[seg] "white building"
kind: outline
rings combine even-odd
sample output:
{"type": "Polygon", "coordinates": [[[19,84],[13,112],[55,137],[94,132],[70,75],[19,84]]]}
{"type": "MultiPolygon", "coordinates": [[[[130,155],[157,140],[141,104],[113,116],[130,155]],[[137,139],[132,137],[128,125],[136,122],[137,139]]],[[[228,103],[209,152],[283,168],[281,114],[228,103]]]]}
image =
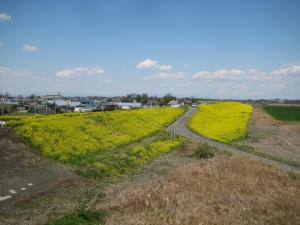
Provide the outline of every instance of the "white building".
{"type": "Polygon", "coordinates": [[[74,112],[92,112],[95,108],[96,107],[83,106],[85,107],[82,106],[78,106],[74,108],[74,112]]]}
{"type": "Polygon", "coordinates": [[[177,108],[181,106],[177,100],[173,100],[168,103],[169,106],[177,108]]]}
{"type": "Polygon", "coordinates": [[[124,109],[140,108],[142,107],[142,104],[141,103],[137,103],[133,102],[134,103],[128,102],[118,102],[120,103],[116,103],[119,108],[124,109]]]}
{"type": "Polygon", "coordinates": [[[45,101],[58,100],[62,98],[62,96],[59,92],[58,94],[50,95],[46,95],[41,98],[45,101]]]}

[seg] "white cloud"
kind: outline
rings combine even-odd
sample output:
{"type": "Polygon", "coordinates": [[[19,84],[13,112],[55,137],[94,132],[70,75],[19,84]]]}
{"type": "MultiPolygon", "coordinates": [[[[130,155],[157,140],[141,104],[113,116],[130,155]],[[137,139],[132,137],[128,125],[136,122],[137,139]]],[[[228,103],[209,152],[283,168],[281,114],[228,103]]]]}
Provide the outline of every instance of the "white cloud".
{"type": "Polygon", "coordinates": [[[246,73],[242,70],[238,69],[225,70],[227,69],[221,69],[223,70],[218,70],[213,72],[205,71],[201,71],[196,73],[191,77],[196,78],[214,79],[224,79],[239,78],[245,74],[246,73]]]}
{"type": "Polygon", "coordinates": [[[210,77],[212,73],[208,71],[200,71],[192,75],[192,78],[196,79],[197,78],[209,78],[210,77]]]}
{"type": "Polygon", "coordinates": [[[212,71],[214,72],[206,71],[201,71],[194,74],[192,76],[193,79],[197,79],[216,80],[230,80],[234,81],[251,80],[263,80],[270,79],[270,76],[269,76],[263,72],[257,69],[248,69],[250,70],[233,69],[229,70],[225,69],[221,69],[223,70],[212,71]]]}
{"type": "Polygon", "coordinates": [[[4,13],[0,13],[0,21],[11,21],[12,19],[12,17],[8,14],[4,13]]]}
{"type": "Polygon", "coordinates": [[[273,70],[271,74],[274,75],[284,75],[295,74],[299,73],[300,75],[300,63],[299,63],[297,64],[296,64],[288,66],[282,67],[276,70],[273,70]]]}
{"type": "Polygon", "coordinates": [[[160,73],[152,76],[148,76],[144,77],[144,80],[162,79],[181,79],[185,78],[187,74],[183,72],[179,72],[177,73],[160,73]]]}
{"type": "Polygon", "coordinates": [[[229,70],[224,69],[215,71],[201,71],[193,75],[195,88],[199,88],[199,92],[205,95],[209,93],[220,98],[235,98],[233,99],[242,98],[293,98],[291,99],[299,98],[299,94],[300,76],[292,76],[297,73],[297,66],[282,67],[285,69],[275,72],[265,72],[258,69],[253,69],[243,70],[239,69],[229,70]],[[284,76],[279,76],[279,74],[287,74],[284,76]]]}
{"type": "Polygon", "coordinates": [[[28,44],[25,44],[22,48],[23,51],[30,52],[38,52],[39,50],[36,46],[28,44]]]}
{"type": "Polygon", "coordinates": [[[100,65],[96,65],[96,66],[91,68],[85,67],[78,67],[71,69],[67,69],[59,71],[56,73],[56,77],[63,78],[76,77],[83,76],[100,75],[104,73],[104,71],[101,67],[100,65]]]}
{"type": "Polygon", "coordinates": [[[136,67],[138,69],[144,69],[153,68],[157,63],[157,61],[153,60],[152,60],[148,58],[148,59],[145,60],[137,64],[136,67]]]}
{"type": "Polygon", "coordinates": [[[168,71],[173,69],[173,66],[171,65],[162,65],[158,64],[156,60],[152,60],[148,58],[148,59],[145,60],[137,64],[136,67],[138,69],[149,69],[153,68],[163,71],[168,71]]]}
{"type": "Polygon", "coordinates": [[[158,70],[167,71],[174,69],[173,68],[173,66],[171,65],[158,65],[157,68],[158,70]]]}
{"type": "Polygon", "coordinates": [[[10,73],[11,69],[9,67],[1,66],[0,67],[0,76],[3,75],[8,75],[10,73]]]}
{"type": "Polygon", "coordinates": [[[246,71],[245,75],[245,79],[250,80],[255,80],[259,81],[271,79],[271,77],[262,71],[258,69],[250,69],[246,71]]]}

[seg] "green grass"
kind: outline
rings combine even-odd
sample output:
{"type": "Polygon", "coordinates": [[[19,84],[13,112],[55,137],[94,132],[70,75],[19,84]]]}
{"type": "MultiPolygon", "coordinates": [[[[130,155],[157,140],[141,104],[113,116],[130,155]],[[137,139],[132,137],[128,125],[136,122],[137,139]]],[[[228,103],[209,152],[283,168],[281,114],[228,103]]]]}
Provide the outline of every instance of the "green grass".
{"type": "Polygon", "coordinates": [[[269,114],[274,118],[278,120],[285,121],[300,121],[300,106],[278,106],[268,105],[263,107],[265,111],[269,114]]]}
{"type": "Polygon", "coordinates": [[[105,221],[106,213],[102,211],[93,211],[81,210],[77,210],[57,219],[55,219],[45,224],[46,225],[101,225],[105,223],[105,221]]]}
{"type": "Polygon", "coordinates": [[[278,156],[273,155],[263,152],[259,151],[252,147],[247,145],[239,144],[232,144],[231,146],[236,148],[240,150],[245,152],[254,154],[261,157],[272,160],[289,165],[295,167],[300,168],[300,163],[296,161],[282,158],[278,156]]]}
{"type": "Polygon", "coordinates": [[[165,131],[161,131],[161,132],[138,141],[138,142],[123,146],[113,150],[104,152],[82,159],[79,164],[77,168],[76,173],[83,176],[94,179],[113,178],[117,179],[122,177],[124,175],[128,175],[136,173],[136,170],[140,168],[144,165],[150,162],[161,155],[165,154],[176,148],[180,147],[184,141],[182,138],[177,138],[174,140],[170,140],[169,134],[165,131]]]}

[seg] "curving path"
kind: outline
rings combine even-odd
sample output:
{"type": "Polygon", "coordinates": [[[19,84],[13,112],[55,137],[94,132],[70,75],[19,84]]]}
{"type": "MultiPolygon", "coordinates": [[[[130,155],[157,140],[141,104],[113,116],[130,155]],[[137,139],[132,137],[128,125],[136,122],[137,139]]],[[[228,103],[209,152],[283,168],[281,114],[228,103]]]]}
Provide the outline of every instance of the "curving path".
{"type": "Polygon", "coordinates": [[[300,172],[300,170],[296,167],[295,167],[282,163],[268,159],[249,153],[244,152],[229,146],[213,140],[206,138],[194,133],[190,130],[187,128],[186,124],[188,120],[191,116],[197,109],[198,108],[190,108],[186,113],[171,125],[165,129],[169,132],[175,132],[175,134],[180,135],[190,140],[198,142],[205,142],[211,145],[216,147],[221,150],[229,152],[238,154],[244,156],[253,158],[263,162],[267,164],[279,167],[286,170],[296,172],[300,172]]]}

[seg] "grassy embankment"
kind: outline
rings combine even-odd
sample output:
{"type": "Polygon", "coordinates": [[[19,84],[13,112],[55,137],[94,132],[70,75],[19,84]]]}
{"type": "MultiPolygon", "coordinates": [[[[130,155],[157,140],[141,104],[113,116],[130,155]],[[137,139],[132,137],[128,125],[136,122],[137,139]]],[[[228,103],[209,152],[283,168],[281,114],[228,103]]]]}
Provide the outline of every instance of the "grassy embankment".
{"type": "Polygon", "coordinates": [[[205,105],[200,105],[198,110],[192,117],[188,122],[188,126],[195,132],[206,137],[222,142],[226,143],[230,143],[234,141],[244,137],[246,134],[247,123],[250,117],[250,113],[252,112],[252,107],[249,105],[236,102],[226,102],[224,103],[213,104],[205,105]]]}
{"type": "Polygon", "coordinates": [[[94,113],[71,113],[55,115],[23,116],[8,116],[0,118],[7,121],[7,125],[15,130],[16,134],[44,155],[62,162],[71,164],[78,167],[78,172],[89,177],[97,177],[118,176],[131,171],[136,167],[147,163],[152,159],[177,147],[182,143],[182,139],[170,140],[168,135],[163,133],[162,128],[171,123],[185,111],[183,109],[167,108],[159,108],[157,109],[143,109],[127,111],[102,112],[94,113]],[[149,143],[141,143],[133,146],[125,147],[157,132],[161,132],[149,143]]]}

